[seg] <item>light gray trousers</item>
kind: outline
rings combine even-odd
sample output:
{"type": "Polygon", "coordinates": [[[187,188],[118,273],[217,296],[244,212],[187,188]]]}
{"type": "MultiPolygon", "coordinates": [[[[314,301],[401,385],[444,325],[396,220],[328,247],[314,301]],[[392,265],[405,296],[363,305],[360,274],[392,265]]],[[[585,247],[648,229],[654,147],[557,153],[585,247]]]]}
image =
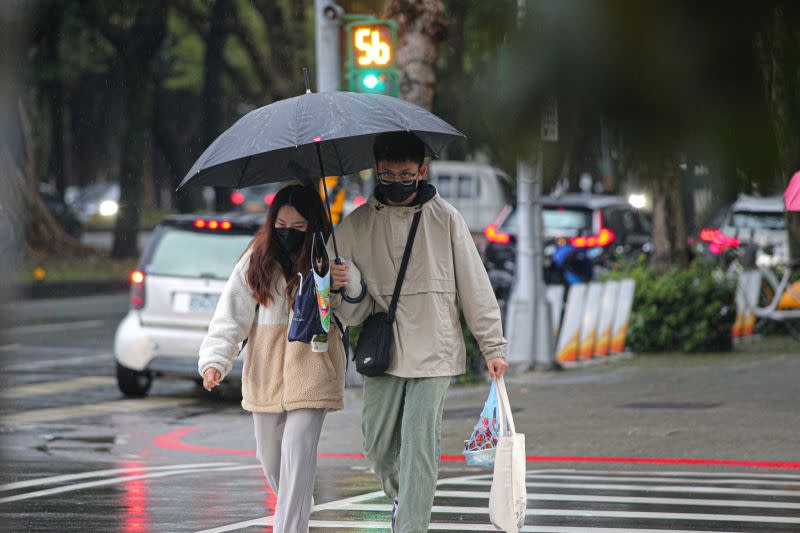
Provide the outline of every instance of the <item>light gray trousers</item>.
{"type": "Polygon", "coordinates": [[[300,409],[281,413],[253,413],[256,442],[256,454],[260,461],[269,484],[277,495],[277,502],[274,517],[273,533],[307,533],[310,515],[313,508],[313,489],[316,471],[318,442],[327,409],[300,409]]]}

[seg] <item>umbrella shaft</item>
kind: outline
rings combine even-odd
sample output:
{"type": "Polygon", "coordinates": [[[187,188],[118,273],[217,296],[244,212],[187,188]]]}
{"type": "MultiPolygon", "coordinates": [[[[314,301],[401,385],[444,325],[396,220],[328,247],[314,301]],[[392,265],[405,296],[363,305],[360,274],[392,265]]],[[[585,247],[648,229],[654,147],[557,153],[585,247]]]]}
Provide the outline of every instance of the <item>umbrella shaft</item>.
{"type": "Polygon", "coordinates": [[[325,197],[326,208],[329,222],[331,225],[331,233],[335,255],[335,262],[337,265],[342,263],[338,252],[338,248],[333,225],[326,178],[321,153],[320,142],[315,142],[316,151],[319,164],[325,197]]]}

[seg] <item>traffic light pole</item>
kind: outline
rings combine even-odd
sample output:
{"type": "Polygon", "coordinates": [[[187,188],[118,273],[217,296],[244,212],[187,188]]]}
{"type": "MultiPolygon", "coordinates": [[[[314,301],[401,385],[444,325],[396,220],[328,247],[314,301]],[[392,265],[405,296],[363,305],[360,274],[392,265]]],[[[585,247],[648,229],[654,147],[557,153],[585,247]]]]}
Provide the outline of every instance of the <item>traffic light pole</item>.
{"type": "MultiPolygon", "coordinates": [[[[543,223],[541,205],[543,170],[543,139],[537,144],[536,171],[522,158],[518,159],[517,170],[517,218],[519,222],[519,231],[517,239],[516,280],[508,306],[506,332],[509,343],[507,361],[514,371],[523,371],[533,367],[539,369],[549,369],[553,367],[553,347],[551,318],[543,275],[543,223]]],[[[525,15],[525,0],[518,0],[518,26],[522,25],[525,15]]]]}
{"type": "Polygon", "coordinates": [[[344,13],[344,9],[331,0],[315,0],[315,48],[317,87],[317,92],[328,92],[340,90],[340,70],[341,66],[340,47],[340,33],[339,22],[344,13]]]}

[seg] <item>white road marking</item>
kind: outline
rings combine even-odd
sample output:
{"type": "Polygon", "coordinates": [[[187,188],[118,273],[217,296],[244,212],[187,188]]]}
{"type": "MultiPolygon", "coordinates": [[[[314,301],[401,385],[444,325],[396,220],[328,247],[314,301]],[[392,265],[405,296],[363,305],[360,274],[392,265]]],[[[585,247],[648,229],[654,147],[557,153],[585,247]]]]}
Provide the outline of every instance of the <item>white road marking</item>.
{"type": "Polygon", "coordinates": [[[116,385],[116,379],[112,377],[98,376],[88,376],[80,378],[65,380],[42,382],[8,388],[0,391],[0,398],[5,399],[15,399],[34,396],[40,396],[97,387],[112,385],[116,385]]]}
{"type": "Polygon", "coordinates": [[[240,466],[235,466],[212,468],[194,468],[178,470],[173,470],[148,474],[123,476],[119,477],[75,484],[20,494],[3,498],[0,498],[0,503],[5,503],[36,498],[101,486],[123,483],[136,480],[169,477],[179,475],[202,474],[210,472],[217,472],[232,471],[256,468],[260,468],[260,465],[244,465],[240,466]]]}
{"type": "MultiPolygon", "coordinates": [[[[671,477],[714,478],[729,478],[733,477],[740,478],[746,477],[756,479],[788,479],[800,481],[800,475],[790,474],[768,473],[735,472],[731,473],[709,472],[671,471],[637,471],[584,470],[570,469],[554,469],[550,470],[528,471],[526,477],[539,477],[540,474],[568,473],[585,475],[589,476],[596,475],[600,476],[604,475],[613,476],[648,476],[671,477]]],[[[492,478],[491,474],[479,477],[492,478]]]]}
{"type": "Polygon", "coordinates": [[[64,357],[53,359],[39,360],[29,361],[3,366],[3,371],[8,372],[30,372],[40,370],[48,370],[54,368],[69,366],[91,365],[96,363],[111,362],[114,360],[113,354],[109,352],[99,353],[82,356],[64,357]]]}
{"type": "Polygon", "coordinates": [[[0,485],[0,491],[16,490],[33,487],[51,485],[69,481],[120,474],[131,472],[154,471],[186,469],[190,468],[194,469],[198,468],[219,467],[235,465],[239,463],[223,462],[215,463],[193,463],[150,467],[146,466],[126,468],[108,469],[92,471],[33,479],[0,485]]]}
{"type": "Polygon", "coordinates": [[[102,320],[86,320],[82,321],[76,321],[45,324],[21,326],[17,326],[3,329],[2,334],[6,335],[34,333],[56,331],[67,331],[75,329],[87,329],[101,326],[106,322],[102,320]]]}
{"type": "MultiPolygon", "coordinates": [[[[604,490],[623,490],[628,491],[698,493],[725,494],[743,494],[765,496],[798,496],[798,491],[787,490],[751,489],[742,489],[719,487],[705,487],[662,485],[649,485],[597,484],[546,483],[526,482],[528,488],[558,488],[604,490]]],[[[490,486],[492,481],[465,481],[460,484],[479,486],[490,486]]]]}
{"type": "Polygon", "coordinates": [[[0,416],[0,425],[28,426],[39,423],[65,420],[65,419],[103,415],[115,413],[129,413],[188,405],[196,403],[196,399],[188,398],[146,398],[142,399],[126,399],[97,403],[55,408],[47,408],[18,412],[11,414],[0,416]]]}
{"type": "MultiPolygon", "coordinates": [[[[527,500],[552,501],[568,501],[645,504],[656,505],[680,505],[703,506],[738,507],[751,507],[785,509],[800,509],[800,503],[767,501],[743,500],[703,499],[679,498],[641,497],[607,496],[567,494],[538,493],[527,493],[527,500]]],[[[437,491],[435,496],[440,497],[474,499],[489,499],[489,492],[449,491],[437,491]]]]}
{"type": "Polygon", "coordinates": [[[22,346],[19,344],[6,344],[8,345],[4,345],[0,346],[0,352],[15,350],[20,348],[22,346]]]}
{"type": "MultiPolygon", "coordinates": [[[[763,515],[717,514],[701,513],[655,512],[635,511],[610,511],[587,509],[528,509],[525,516],[549,516],[623,518],[650,519],[661,520],[665,519],[684,520],[749,522],[766,523],[800,523],[800,518],[763,515]]],[[[488,515],[489,511],[488,507],[483,508],[451,506],[439,506],[434,505],[431,513],[467,514],[472,515],[488,515]]],[[[392,507],[388,504],[361,504],[357,503],[347,506],[347,511],[382,512],[390,512],[392,507]]]]}
{"type": "MultiPolygon", "coordinates": [[[[678,512],[632,511],[578,509],[529,509],[526,516],[581,518],[605,518],[649,520],[676,520],[716,522],[742,522],[766,524],[800,524],[800,518],[752,514],[726,514],[678,512]]],[[[759,509],[800,509],[800,501],[713,500],[709,499],[608,496],[593,494],[565,494],[533,493],[528,495],[529,500],[624,503],[650,505],[668,504],[693,506],[748,507],[759,509]]],[[[366,503],[384,497],[382,490],[314,506],[314,513],[326,510],[381,512],[387,513],[387,521],[377,521],[372,517],[365,520],[314,520],[312,516],[309,527],[333,530],[363,529],[390,529],[388,518],[391,507],[388,503],[366,503]]],[[[763,494],[800,497],[798,491],[785,491],[704,487],[682,487],[655,485],[609,485],[557,483],[529,483],[528,486],[549,486],[593,490],[601,487],[605,489],[658,492],[662,491],[735,493],[740,494],[763,494]]],[[[434,506],[429,530],[496,531],[488,522],[484,524],[444,523],[434,513],[472,515],[488,515],[488,507],[434,506]]],[[[522,532],[573,533],[577,531],[589,533],[701,533],[700,531],[680,529],[646,529],[619,527],[596,527],[582,525],[578,526],[523,526],[522,532]]],[[[441,479],[438,486],[460,485],[470,487],[489,487],[492,474],[483,474],[441,479]]],[[[205,530],[198,533],[221,533],[255,527],[273,525],[273,517],[262,517],[243,522],[205,530]]],[[[436,497],[489,499],[488,492],[437,490],[436,497]]],[[[536,473],[550,475],[551,471],[528,472],[530,478],[536,479],[536,473]]],[[[650,472],[657,478],[665,477],[668,473],[650,472]]],[[[703,530],[704,533],[725,533],[720,531],[703,530]]],[[[578,472],[589,475],[593,471],[578,472]]]]}
{"type": "Polygon", "coordinates": [[[775,485],[779,486],[796,485],[800,485],[800,479],[789,481],[746,479],[737,479],[735,475],[730,479],[707,479],[680,477],[654,477],[618,476],[609,475],[605,476],[579,475],[547,475],[540,474],[532,476],[528,476],[529,479],[552,479],[596,481],[623,481],[639,483],[652,483],[657,482],[676,483],[683,482],[699,484],[709,484],[713,485],[722,484],[736,484],[775,485]]]}

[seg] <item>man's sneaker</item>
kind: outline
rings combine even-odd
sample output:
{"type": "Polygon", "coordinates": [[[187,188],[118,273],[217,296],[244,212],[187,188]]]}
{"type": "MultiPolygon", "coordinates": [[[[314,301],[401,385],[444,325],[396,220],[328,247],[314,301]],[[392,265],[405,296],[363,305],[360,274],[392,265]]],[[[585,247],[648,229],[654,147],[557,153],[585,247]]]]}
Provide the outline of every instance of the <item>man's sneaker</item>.
{"type": "Polygon", "coordinates": [[[398,500],[394,500],[392,508],[391,525],[391,529],[392,533],[396,532],[396,521],[398,506],[398,500]]]}

